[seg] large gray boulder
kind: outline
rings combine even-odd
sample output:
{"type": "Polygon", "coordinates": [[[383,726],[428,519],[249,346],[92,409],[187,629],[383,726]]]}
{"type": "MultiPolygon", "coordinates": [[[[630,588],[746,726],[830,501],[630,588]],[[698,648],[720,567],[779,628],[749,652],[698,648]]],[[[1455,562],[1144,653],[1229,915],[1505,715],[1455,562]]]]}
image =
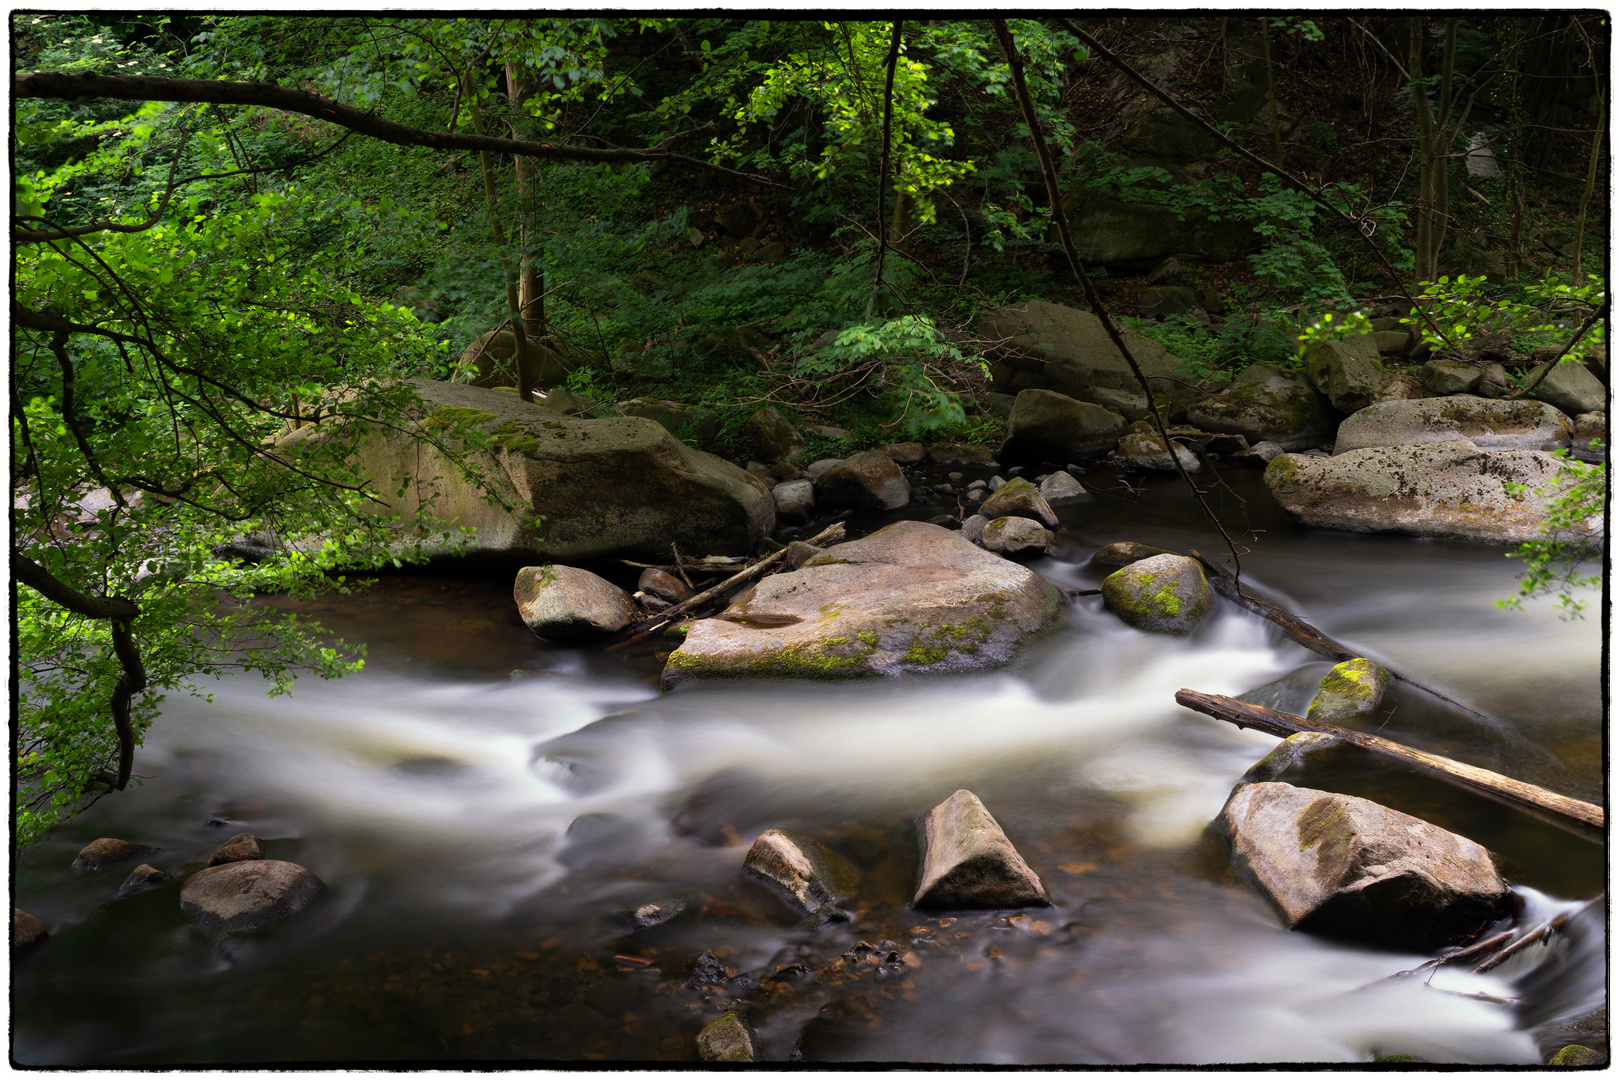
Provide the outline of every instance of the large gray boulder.
{"type": "MultiPolygon", "coordinates": [[[[1030,388],[1050,389],[1071,398],[1117,409],[1130,420],[1142,419],[1150,411],[1142,389],[1095,314],[1037,300],[993,309],[982,318],[979,329],[982,338],[996,343],[991,352],[999,359],[994,371],[996,389],[1015,394],[1030,388]]],[[[1171,354],[1153,340],[1128,331],[1123,337],[1157,398],[1177,402],[1188,396],[1184,386],[1192,377],[1171,354]]]]}
{"type": "MultiPolygon", "coordinates": [[[[1386,532],[1498,542],[1520,542],[1541,538],[1554,481],[1562,463],[1550,454],[1537,451],[1488,451],[1462,441],[1364,449],[1335,456],[1278,455],[1267,467],[1264,480],[1281,507],[1305,525],[1362,532],[1386,532]],[[1507,483],[1526,484],[1529,490],[1509,492],[1507,483]]],[[[1586,543],[1602,538],[1603,524],[1599,515],[1572,532],[1569,539],[1586,543]]]]}
{"type": "Polygon", "coordinates": [[[703,677],[788,677],[834,679],[907,673],[979,670],[1007,665],[1023,639],[1062,621],[1058,589],[1024,567],[976,547],[961,534],[925,522],[900,521],[862,539],[831,546],[794,572],[769,576],[741,596],[721,615],[694,623],[664,669],[665,686],[703,677]]]}
{"type": "MultiPolygon", "coordinates": [[[[580,419],[520,401],[511,393],[415,378],[407,384],[420,395],[421,404],[404,422],[376,432],[359,451],[359,463],[372,482],[380,508],[410,524],[420,520],[448,527],[468,526],[476,532],[466,554],[520,554],[573,563],[608,557],[662,557],[672,541],[688,552],[743,555],[775,528],[774,503],[766,487],[729,462],[683,445],[659,424],[643,418],[580,419]],[[493,436],[499,444],[490,452],[466,452],[465,465],[514,510],[499,505],[428,437],[453,439],[458,426],[493,436]],[[516,510],[544,516],[538,523],[516,510]]],[[[298,444],[326,438],[325,424],[305,426],[279,437],[278,445],[296,456],[298,444]]],[[[464,550],[450,540],[428,540],[423,553],[464,550]]]]}
{"type": "Polygon", "coordinates": [[[320,897],[325,890],[324,884],[310,870],[290,862],[260,859],[230,863],[201,870],[187,879],[180,892],[181,907],[206,933],[225,933],[253,930],[301,911],[320,897]]]}
{"type": "Polygon", "coordinates": [[[1109,575],[1102,584],[1101,590],[1105,600],[1124,622],[1140,630],[1182,636],[1190,634],[1202,623],[1213,603],[1213,594],[1202,568],[1195,560],[1180,555],[1164,554],[1135,561],[1109,575]]]}
{"type": "Polygon", "coordinates": [[[1460,942],[1515,909],[1516,898],[1497,871],[1488,852],[1473,841],[1368,800],[1272,782],[1239,785],[1222,810],[1217,823],[1232,841],[1232,865],[1260,889],[1290,928],[1350,938],[1400,948],[1428,950],[1460,942]]]}
{"type": "Polygon", "coordinates": [[[815,483],[809,477],[776,484],[772,489],[772,495],[775,502],[779,520],[800,523],[808,521],[815,507],[815,483]]]}
{"type": "Polygon", "coordinates": [[[619,588],[589,571],[564,565],[523,567],[515,577],[514,598],[522,621],[538,636],[557,641],[589,640],[616,633],[636,619],[637,609],[629,597],[619,588]]]}
{"type": "Polygon", "coordinates": [[[1049,506],[1069,505],[1083,501],[1088,494],[1082,484],[1066,471],[1059,471],[1051,474],[1041,481],[1038,487],[1039,494],[1047,501],[1049,506]]]}
{"type": "Polygon", "coordinates": [[[676,437],[703,450],[711,450],[719,433],[720,417],[716,410],[680,402],[643,398],[622,403],[616,407],[622,415],[641,417],[655,421],[676,437]]]}
{"type": "Polygon", "coordinates": [[[1030,869],[981,800],[969,790],[961,789],[929,811],[920,822],[923,855],[919,883],[913,901],[913,907],[959,909],[1008,908],[1051,905],[1050,898],[1036,874],[1030,869]]]}
{"type": "Polygon", "coordinates": [[[1188,406],[1187,421],[1205,431],[1244,436],[1250,443],[1273,442],[1290,451],[1315,447],[1331,439],[1337,419],[1329,402],[1303,374],[1287,372],[1273,364],[1255,362],[1243,370],[1225,392],[1188,406]]]}
{"type": "Polygon", "coordinates": [[[1555,450],[1569,447],[1573,424],[1560,410],[1542,402],[1495,400],[1461,394],[1455,396],[1378,402],[1351,415],[1340,424],[1334,454],[1380,446],[1410,445],[1465,440],[1484,450],[1555,450]]]}
{"type": "Polygon", "coordinates": [[[745,856],[743,870],[745,874],[767,884],[796,912],[813,920],[817,925],[829,921],[847,921],[852,917],[844,907],[856,898],[860,876],[853,865],[836,852],[811,838],[779,829],[768,829],[757,838],[745,856]]]}
{"type": "Polygon", "coordinates": [[[1320,340],[1313,342],[1307,347],[1304,358],[1305,371],[1318,390],[1327,397],[1335,409],[1347,414],[1361,410],[1379,400],[1389,373],[1380,362],[1373,336],[1369,334],[1342,341],[1320,340]]]}
{"type": "Polygon", "coordinates": [[[882,451],[873,450],[855,454],[821,473],[815,484],[820,502],[830,507],[856,509],[896,509],[909,503],[911,495],[910,485],[896,463],[882,451]]]}
{"type": "Polygon", "coordinates": [[[1436,358],[1428,361],[1422,366],[1420,374],[1423,387],[1430,393],[1439,396],[1447,396],[1472,393],[1479,385],[1484,373],[1482,369],[1466,362],[1436,358]]]}
{"type": "Polygon", "coordinates": [[[1556,407],[1572,417],[1586,413],[1606,411],[1607,392],[1602,382],[1584,365],[1574,360],[1566,360],[1557,364],[1542,380],[1534,392],[1533,396],[1556,407]]]}
{"type": "Polygon", "coordinates": [[[1009,419],[1008,436],[997,457],[1004,462],[1030,461],[1070,462],[1104,454],[1115,449],[1128,424],[1120,414],[1054,391],[1039,389],[1025,389],[1017,395],[1009,419]]]}

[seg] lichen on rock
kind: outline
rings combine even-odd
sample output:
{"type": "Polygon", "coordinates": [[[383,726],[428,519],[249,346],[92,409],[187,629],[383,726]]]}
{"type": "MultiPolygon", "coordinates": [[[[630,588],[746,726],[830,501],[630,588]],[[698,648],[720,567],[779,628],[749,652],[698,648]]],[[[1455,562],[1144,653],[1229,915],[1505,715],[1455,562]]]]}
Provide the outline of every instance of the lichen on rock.
{"type": "Polygon", "coordinates": [[[1213,603],[1213,593],[1198,562],[1184,556],[1165,554],[1137,561],[1111,574],[1102,584],[1102,593],[1111,608],[1129,625],[1145,631],[1182,636],[1192,633],[1208,613],[1213,603]]]}
{"type": "Polygon", "coordinates": [[[1307,712],[1307,719],[1324,723],[1341,724],[1369,717],[1376,712],[1392,682],[1390,671],[1371,660],[1359,657],[1336,664],[1321,681],[1307,712]]]}

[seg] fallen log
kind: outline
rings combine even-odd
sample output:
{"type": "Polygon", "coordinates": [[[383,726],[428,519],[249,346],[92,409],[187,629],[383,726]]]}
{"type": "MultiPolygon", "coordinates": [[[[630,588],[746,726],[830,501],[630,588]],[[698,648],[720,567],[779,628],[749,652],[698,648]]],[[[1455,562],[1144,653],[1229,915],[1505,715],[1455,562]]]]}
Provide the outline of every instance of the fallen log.
{"type": "Polygon", "coordinates": [[[1549,815],[1558,820],[1598,830],[1605,828],[1604,808],[1477,767],[1413,749],[1384,738],[1250,704],[1229,697],[1182,689],[1177,692],[1176,701],[1185,707],[1244,728],[1251,727],[1282,738],[1302,732],[1326,734],[1342,742],[1549,815]]]}
{"type": "MultiPolygon", "coordinates": [[[[728,591],[762,576],[785,556],[787,548],[774,553],[716,585],[629,628],[632,637],[640,637],[704,605],[728,591]]],[[[813,546],[819,547],[844,540],[845,532],[844,522],[837,521],[806,542],[813,546]]]]}
{"type": "MultiPolygon", "coordinates": [[[[1229,600],[1279,626],[1287,637],[1317,654],[1338,663],[1363,656],[1338,642],[1283,607],[1241,590],[1236,580],[1230,573],[1195,550],[1190,550],[1189,555],[1205,567],[1212,587],[1229,600]]],[[[1384,665],[1395,678],[1416,688],[1444,703],[1475,718],[1496,725],[1494,719],[1467,706],[1430,687],[1384,665]]]]}

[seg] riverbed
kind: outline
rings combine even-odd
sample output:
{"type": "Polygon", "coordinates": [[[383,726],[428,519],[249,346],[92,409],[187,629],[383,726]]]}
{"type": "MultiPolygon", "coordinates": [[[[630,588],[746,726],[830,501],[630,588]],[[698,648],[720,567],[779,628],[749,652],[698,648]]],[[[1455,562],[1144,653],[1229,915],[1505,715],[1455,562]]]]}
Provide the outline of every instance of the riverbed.
{"type": "MultiPolygon", "coordinates": [[[[1533,1023],[1605,1007],[1603,941],[1533,950],[1485,976],[1442,967],[1433,978],[1387,979],[1430,958],[1293,933],[1227,868],[1225,847],[1205,830],[1246,768],[1278,741],[1177,707],[1177,688],[1236,695],[1270,683],[1273,706],[1301,713],[1328,665],[1226,601],[1190,640],[1139,634],[1085,596],[1007,672],[854,684],[721,682],[658,692],[663,638],[620,650],[556,647],[536,639],[516,617],[507,578],[400,576],[301,608],[370,650],[365,672],[331,684],[302,679],[291,697],[270,699],[252,678],[209,683],[210,701],[172,695],[135,760],[141,785],[103,800],[18,861],[14,897],[52,936],[13,966],[13,1056],[19,1065],[90,1067],[298,1063],[695,1062],[697,1029],[729,1006],[745,1006],[764,1061],[1044,1064],[1350,1063],[1407,1053],[1435,1063],[1532,1064],[1543,1060],[1533,1023]],[[183,876],[239,830],[262,838],[267,856],[308,866],[329,890],[308,912],[256,933],[213,940],[192,929],[178,907],[179,880],[118,900],[123,871],[72,872],[73,853],[99,835],[160,846],[154,864],[183,876]],[[978,793],[1053,896],[1053,908],[942,915],[908,909],[918,865],[916,818],[960,787],[978,793]],[[811,930],[739,871],[748,843],[767,827],[795,828],[834,845],[863,872],[854,921],[811,930]],[[1505,1005],[1482,998],[1520,999],[1525,972],[1557,960],[1561,1001],[1505,1005]],[[727,969],[718,986],[687,985],[704,952],[727,969]],[[631,913],[654,902],[681,914],[639,929],[631,913]]],[[[1244,577],[1338,639],[1492,718],[1489,724],[1400,684],[1366,730],[1594,802],[1604,802],[1601,616],[1567,621],[1545,600],[1502,611],[1519,566],[1493,546],[1301,529],[1274,507],[1256,472],[1232,468],[1214,497],[1242,537],[1244,577]]],[[[1311,785],[1367,797],[1471,837],[1496,853],[1534,920],[1573,907],[1605,888],[1604,848],[1499,802],[1365,757],[1348,756],[1309,775],[1311,785]]],[[[1059,549],[1031,567],[1063,588],[1095,588],[1090,554],[1116,540],[1224,554],[1175,478],[1097,472],[1084,478],[1094,496],[1060,511],[1059,549]]],[[[901,514],[852,518],[851,539],[901,514]]],[[[923,518],[954,509],[942,503],[905,512],[923,518]]]]}

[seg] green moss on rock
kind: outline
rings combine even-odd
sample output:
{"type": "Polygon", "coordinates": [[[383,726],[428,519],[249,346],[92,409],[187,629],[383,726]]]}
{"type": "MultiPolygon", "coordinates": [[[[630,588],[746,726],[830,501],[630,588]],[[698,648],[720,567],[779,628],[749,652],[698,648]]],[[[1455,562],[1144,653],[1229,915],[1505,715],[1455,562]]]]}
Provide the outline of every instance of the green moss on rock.
{"type": "Polygon", "coordinates": [[[1307,712],[1307,719],[1325,723],[1341,724],[1372,716],[1382,702],[1392,680],[1390,673],[1375,662],[1365,658],[1355,658],[1336,665],[1322,680],[1307,712]]]}

